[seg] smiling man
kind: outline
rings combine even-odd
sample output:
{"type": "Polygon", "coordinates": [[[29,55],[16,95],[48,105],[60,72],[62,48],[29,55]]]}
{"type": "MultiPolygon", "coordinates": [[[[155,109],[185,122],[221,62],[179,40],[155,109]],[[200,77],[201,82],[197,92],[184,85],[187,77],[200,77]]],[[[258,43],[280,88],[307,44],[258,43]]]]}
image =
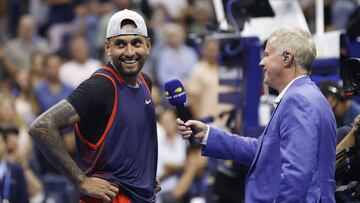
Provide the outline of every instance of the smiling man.
{"type": "Polygon", "coordinates": [[[80,202],[89,203],[108,201],[115,203],[137,202],[142,203],[155,202],[155,192],[160,189],[158,183],[155,178],[157,162],[157,145],[156,122],[154,107],[151,97],[151,82],[148,76],[140,72],[150,51],[151,45],[144,20],[138,13],[125,9],[114,14],[109,21],[106,36],[105,50],[110,59],[110,63],[100,68],[87,80],[82,83],[67,99],[60,102],[39,117],[31,126],[30,134],[44,154],[61,173],[80,186],[81,190],[80,202]],[[72,160],[65,147],[60,135],[60,129],[75,124],[75,128],[77,151],[77,164],[72,160]]]}
{"type": "Polygon", "coordinates": [[[184,138],[188,138],[193,132],[196,139],[201,140],[203,147],[203,155],[223,159],[229,159],[249,166],[250,168],[246,179],[245,202],[288,202],[295,203],[312,202],[316,203],[321,202],[331,203],[335,201],[334,197],[335,185],[334,175],[335,171],[336,126],[335,119],[329,104],[318,88],[310,79],[311,67],[316,55],[316,49],[309,33],[299,28],[293,27],[284,27],[274,32],[271,36],[266,45],[263,58],[259,64],[264,73],[264,83],[275,89],[280,93],[275,102],[275,109],[269,122],[263,133],[258,139],[233,135],[226,132],[206,125],[198,121],[191,120],[185,123],[179,119],[177,120],[180,133],[184,138]]]}

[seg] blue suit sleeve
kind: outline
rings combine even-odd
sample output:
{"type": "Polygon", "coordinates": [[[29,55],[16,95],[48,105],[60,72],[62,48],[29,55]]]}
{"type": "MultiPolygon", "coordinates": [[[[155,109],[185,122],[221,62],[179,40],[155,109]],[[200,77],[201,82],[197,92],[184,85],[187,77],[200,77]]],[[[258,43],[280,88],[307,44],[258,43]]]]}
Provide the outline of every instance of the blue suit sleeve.
{"type": "Polygon", "coordinates": [[[240,136],[233,134],[228,133],[224,131],[212,127],[211,126],[207,143],[203,148],[203,155],[221,159],[228,160],[232,160],[238,163],[247,165],[251,165],[256,153],[257,148],[259,143],[258,139],[240,136]]]}
{"type": "Polygon", "coordinates": [[[318,115],[309,101],[305,100],[307,99],[300,95],[298,96],[293,96],[280,105],[286,106],[282,112],[280,120],[280,150],[282,162],[282,171],[280,185],[279,195],[276,202],[304,202],[313,177],[313,171],[317,162],[316,159],[318,148],[319,137],[318,130],[318,115]]]}

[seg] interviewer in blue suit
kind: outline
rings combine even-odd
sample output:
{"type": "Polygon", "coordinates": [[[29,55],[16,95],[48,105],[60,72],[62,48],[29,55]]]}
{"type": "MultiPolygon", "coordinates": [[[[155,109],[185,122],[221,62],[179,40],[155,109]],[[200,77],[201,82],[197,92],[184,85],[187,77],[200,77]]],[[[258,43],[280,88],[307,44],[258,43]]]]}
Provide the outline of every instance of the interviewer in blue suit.
{"type": "Polygon", "coordinates": [[[262,134],[258,139],[234,135],[209,126],[197,121],[191,120],[185,123],[179,119],[177,121],[179,130],[183,138],[189,138],[192,133],[203,145],[203,155],[223,159],[229,159],[250,166],[246,181],[245,199],[247,203],[258,202],[310,202],[320,202],[324,203],[335,202],[334,197],[335,183],[334,178],[336,138],[336,122],[331,108],[328,102],[314,83],[309,78],[311,67],[316,55],[316,49],[310,35],[302,29],[294,27],[285,27],[274,32],[268,41],[264,52],[264,56],[259,65],[264,73],[264,83],[275,89],[280,93],[276,100],[276,106],[270,121],[262,134]]]}

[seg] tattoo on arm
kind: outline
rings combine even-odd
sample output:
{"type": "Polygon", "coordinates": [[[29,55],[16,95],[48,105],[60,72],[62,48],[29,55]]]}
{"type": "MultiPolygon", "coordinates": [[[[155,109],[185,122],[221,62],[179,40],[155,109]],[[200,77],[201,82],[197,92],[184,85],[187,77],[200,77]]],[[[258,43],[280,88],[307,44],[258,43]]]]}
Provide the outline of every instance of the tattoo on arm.
{"type": "Polygon", "coordinates": [[[61,173],[67,177],[73,182],[79,184],[85,179],[85,175],[77,165],[68,152],[65,146],[65,144],[60,134],[60,130],[65,127],[72,125],[76,122],[80,120],[79,116],[69,102],[65,100],[63,100],[45,112],[36,119],[32,124],[30,128],[29,133],[36,143],[44,155],[61,173]]]}

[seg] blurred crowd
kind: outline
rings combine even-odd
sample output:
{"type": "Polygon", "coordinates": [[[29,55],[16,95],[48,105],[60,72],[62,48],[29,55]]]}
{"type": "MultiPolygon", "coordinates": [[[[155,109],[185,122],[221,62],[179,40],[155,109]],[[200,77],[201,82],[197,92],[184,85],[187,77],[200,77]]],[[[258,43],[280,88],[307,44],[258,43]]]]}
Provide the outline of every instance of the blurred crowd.
{"type": "MultiPolygon", "coordinates": [[[[239,177],[243,172],[242,168],[233,167],[234,163],[227,161],[212,160],[200,156],[200,148],[191,148],[177,135],[175,120],[177,116],[164,100],[162,91],[164,82],[175,77],[184,82],[189,99],[189,108],[193,118],[199,119],[210,116],[216,117],[221,113],[232,109],[231,105],[218,103],[218,94],[229,90],[218,83],[219,71],[218,58],[221,44],[215,40],[197,44],[187,38],[190,33],[203,34],[216,27],[216,20],[212,1],[206,0],[0,0],[0,135],[0,177],[7,173],[2,168],[3,163],[7,162],[10,168],[14,168],[13,178],[18,178],[17,185],[13,186],[16,193],[17,202],[26,202],[26,197],[32,202],[76,202],[77,188],[60,175],[42,155],[33,144],[27,132],[29,126],[35,117],[69,95],[80,83],[86,79],[97,69],[108,62],[104,49],[106,26],[110,16],[118,10],[131,9],[139,12],[146,18],[152,44],[152,50],[143,70],[152,78],[154,86],[152,92],[158,117],[158,138],[159,142],[158,175],[162,183],[162,192],[157,196],[159,202],[187,202],[191,200],[201,202],[221,202],[221,197],[214,198],[213,186],[216,172],[220,171],[226,175],[239,177]],[[64,183],[65,187],[55,187],[64,183]]],[[[326,30],[341,29],[345,28],[351,14],[359,8],[358,2],[351,0],[325,0],[325,18],[326,30]]],[[[312,32],[314,30],[315,0],[299,0],[312,32]]],[[[241,202],[241,185],[222,179],[225,185],[236,185],[231,189],[240,191],[235,194],[226,194],[227,191],[215,190],[220,194],[229,198],[224,202],[241,202]]],[[[75,145],[73,129],[65,129],[62,136],[70,153],[75,153],[75,145]]],[[[222,121],[215,120],[215,125],[224,126],[222,121]]],[[[353,117],[343,122],[353,122],[353,117]]]]}

